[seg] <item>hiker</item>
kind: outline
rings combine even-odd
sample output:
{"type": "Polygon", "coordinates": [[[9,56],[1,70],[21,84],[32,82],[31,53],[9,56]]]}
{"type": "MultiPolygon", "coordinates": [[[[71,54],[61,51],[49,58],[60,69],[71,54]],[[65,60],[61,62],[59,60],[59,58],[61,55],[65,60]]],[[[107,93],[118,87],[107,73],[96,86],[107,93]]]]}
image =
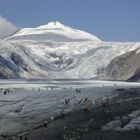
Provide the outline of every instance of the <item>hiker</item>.
{"type": "Polygon", "coordinates": [[[10,93],[10,90],[9,89],[5,89],[4,91],[4,95],[7,95],[5,94],[10,93]]]}
{"type": "Polygon", "coordinates": [[[84,110],[84,112],[89,112],[91,110],[90,107],[85,107],[84,110]]]}
{"type": "Polygon", "coordinates": [[[108,109],[110,104],[110,100],[108,99],[106,99],[102,101],[102,106],[104,109],[108,109]]]}
{"type": "Polygon", "coordinates": [[[38,88],[38,93],[40,90],[40,88],[38,88]]]}
{"type": "Polygon", "coordinates": [[[64,131],[68,130],[67,129],[66,125],[65,127],[64,125],[64,131]]]}
{"type": "Polygon", "coordinates": [[[65,104],[68,104],[70,100],[67,98],[65,98],[65,102],[64,100],[65,104]]]}
{"type": "Polygon", "coordinates": [[[7,91],[5,89],[4,94],[5,96],[7,92],[7,91]]]}
{"type": "Polygon", "coordinates": [[[46,120],[44,121],[44,125],[47,129],[48,125],[48,124],[46,120]]]}
{"type": "Polygon", "coordinates": [[[87,102],[88,100],[87,96],[83,101],[83,102],[87,102]]]}
{"type": "Polygon", "coordinates": [[[102,106],[105,110],[106,106],[106,103],[104,102],[102,102],[102,106]]]}
{"type": "Polygon", "coordinates": [[[20,136],[19,139],[22,140],[22,136],[20,136]]]}

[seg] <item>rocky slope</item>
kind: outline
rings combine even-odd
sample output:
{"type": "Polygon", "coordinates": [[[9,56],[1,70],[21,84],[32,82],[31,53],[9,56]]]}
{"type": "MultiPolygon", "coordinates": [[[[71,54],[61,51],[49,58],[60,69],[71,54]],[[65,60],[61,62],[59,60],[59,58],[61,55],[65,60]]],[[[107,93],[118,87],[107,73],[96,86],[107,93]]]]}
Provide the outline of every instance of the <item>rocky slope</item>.
{"type": "Polygon", "coordinates": [[[131,51],[129,52],[117,57],[112,60],[111,61],[109,65],[105,68],[104,67],[101,71],[100,69],[99,76],[97,76],[101,79],[121,80],[134,81],[139,81],[140,79],[140,53],[139,49],[135,49],[137,50],[131,51]]]}

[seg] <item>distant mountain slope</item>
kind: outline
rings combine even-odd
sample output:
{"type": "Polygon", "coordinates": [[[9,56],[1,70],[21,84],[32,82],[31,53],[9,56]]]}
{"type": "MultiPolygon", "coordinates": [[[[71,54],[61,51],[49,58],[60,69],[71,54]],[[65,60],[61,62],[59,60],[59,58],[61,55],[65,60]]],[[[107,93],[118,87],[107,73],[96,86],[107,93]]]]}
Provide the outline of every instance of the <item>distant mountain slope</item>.
{"type": "Polygon", "coordinates": [[[100,79],[123,80],[127,80],[133,77],[135,73],[139,68],[139,62],[135,62],[135,65],[130,63],[133,63],[139,59],[139,52],[135,53],[140,49],[140,43],[136,43],[106,42],[102,41],[95,36],[83,31],[73,29],[62,24],[58,22],[51,22],[46,25],[40,26],[36,28],[26,28],[22,29],[13,35],[3,40],[0,40],[0,78],[24,78],[28,79],[33,78],[43,78],[47,79],[66,78],[78,78],[83,79],[87,78],[100,79]],[[127,68],[124,67],[128,64],[127,68]]]}
{"type": "Polygon", "coordinates": [[[140,48],[137,49],[126,53],[113,59],[108,66],[104,68],[99,72],[99,76],[97,76],[101,79],[118,80],[136,81],[140,80],[140,60],[139,62],[140,58],[140,48]]]}

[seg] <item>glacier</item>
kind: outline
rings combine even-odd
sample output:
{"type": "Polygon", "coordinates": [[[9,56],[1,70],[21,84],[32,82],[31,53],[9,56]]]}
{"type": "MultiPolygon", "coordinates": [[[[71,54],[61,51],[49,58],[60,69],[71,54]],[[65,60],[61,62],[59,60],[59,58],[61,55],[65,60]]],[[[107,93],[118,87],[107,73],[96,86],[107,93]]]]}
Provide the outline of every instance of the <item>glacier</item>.
{"type": "Polygon", "coordinates": [[[104,100],[109,99],[111,100],[114,97],[118,96],[118,92],[115,92],[115,90],[124,88],[128,89],[135,88],[139,88],[140,84],[138,83],[119,82],[107,81],[83,80],[54,80],[48,81],[38,80],[0,80],[0,118],[0,136],[11,136],[15,135],[19,137],[22,133],[29,132],[33,130],[37,127],[43,124],[43,120],[51,121],[52,116],[54,119],[62,115],[66,115],[77,110],[80,110],[85,107],[89,104],[94,107],[99,104],[104,100]],[[65,99],[70,99],[69,104],[65,104],[65,99]],[[7,92],[6,95],[4,93],[5,89],[10,89],[10,92],[7,92]],[[76,88],[82,91],[76,94],[76,88]],[[84,103],[85,98],[89,98],[89,101],[84,103]]]}

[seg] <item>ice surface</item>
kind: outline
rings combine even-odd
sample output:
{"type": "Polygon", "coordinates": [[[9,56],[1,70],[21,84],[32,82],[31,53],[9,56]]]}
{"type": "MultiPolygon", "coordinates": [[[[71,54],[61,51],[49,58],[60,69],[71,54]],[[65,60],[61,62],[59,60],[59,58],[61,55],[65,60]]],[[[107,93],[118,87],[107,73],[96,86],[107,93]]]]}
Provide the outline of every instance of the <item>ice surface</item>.
{"type": "Polygon", "coordinates": [[[80,103],[84,98],[89,98],[91,102],[96,102],[96,100],[101,100],[108,96],[110,98],[115,96],[114,91],[117,85],[118,88],[124,87],[129,88],[135,87],[139,87],[140,85],[139,83],[114,82],[108,81],[91,81],[93,80],[85,81],[80,81],[72,80],[68,81],[66,80],[62,81],[58,80],[52,81],[28,81],[20,80],[16,81],[10,80],[10,81],[6,80],[4,81],[0,81],[1,90],[0,91],[0,118],[1,116],[0,123],[0,134],[15,134],[15,133],[29,130],[36,126],[41,124],[45,120],[49,120],[53,117],[57,117],[63,114],[65,114],[74,110],[79,109],[80,103]],[[70,99],[70,102],[67,106],[64,102],[66,98],[70,99]],[[4,95],[4,89],[10,89],[10,92],[4,95]],[[75,89],[80,88],[82,92],[76,93],[75,89]],[[115,88],[114,86],[115,83],[115,88]]]}

